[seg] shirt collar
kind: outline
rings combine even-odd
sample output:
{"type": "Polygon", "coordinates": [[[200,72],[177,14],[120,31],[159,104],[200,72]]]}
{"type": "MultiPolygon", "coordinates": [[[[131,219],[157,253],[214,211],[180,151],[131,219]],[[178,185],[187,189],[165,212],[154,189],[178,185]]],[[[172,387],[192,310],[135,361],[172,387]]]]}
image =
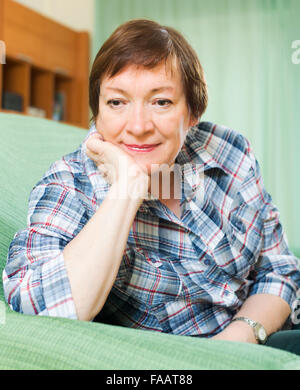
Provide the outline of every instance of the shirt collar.
{"type": "Polygon", "coordinates": [[[204,180],[205,172],[211,169],[218,169],[227,175],[228,173],[224,168],[214,157],[213,153],[214,151],[212,143],[209,150],[206,148],[204,143],[197,139],[195,132],[200,130],[197,128],[191,128],[181,149],[175,161],[176,163],[180,165],[184,176],[183,175],[184,194],[188,201],[189,200],[194,197],[204,180]]]}

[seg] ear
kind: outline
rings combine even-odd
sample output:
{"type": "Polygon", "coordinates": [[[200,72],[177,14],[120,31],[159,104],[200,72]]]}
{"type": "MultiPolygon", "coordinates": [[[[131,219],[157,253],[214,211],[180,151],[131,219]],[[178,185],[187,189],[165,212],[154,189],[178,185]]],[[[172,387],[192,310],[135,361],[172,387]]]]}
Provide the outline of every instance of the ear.
{"type": "Polygon", "coordinates": [[[189,122],[189,128],[195,126],[199,121],[199,119],[192,116],[191,115],[189,122]]]}

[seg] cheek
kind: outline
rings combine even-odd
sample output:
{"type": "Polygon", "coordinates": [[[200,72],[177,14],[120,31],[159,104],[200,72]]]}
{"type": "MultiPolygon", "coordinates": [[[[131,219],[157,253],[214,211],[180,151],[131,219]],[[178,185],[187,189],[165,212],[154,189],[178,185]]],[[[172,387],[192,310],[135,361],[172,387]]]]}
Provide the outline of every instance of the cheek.
{"type": "Polygon", "coordinates": [[[96,122],[96,127],[98,131],[99,131],[109,139],[114,137],[117,136],[122,128],[122,122],[120,116],[113,115],[108,111],[104,109],[102,109],[99,113],[96,122]]]}
{"type": "Polygon", "coordinates": [[[178,117],[173,117],[175,116],[169,117],[167,121],[166,120],[164,126],[165,138],[171,143],[172,143],[174,149],[181,149],[182,146],[184,142],[187,131],[186,124],[186,119],[183,114],[182,116],[178,117]]]}

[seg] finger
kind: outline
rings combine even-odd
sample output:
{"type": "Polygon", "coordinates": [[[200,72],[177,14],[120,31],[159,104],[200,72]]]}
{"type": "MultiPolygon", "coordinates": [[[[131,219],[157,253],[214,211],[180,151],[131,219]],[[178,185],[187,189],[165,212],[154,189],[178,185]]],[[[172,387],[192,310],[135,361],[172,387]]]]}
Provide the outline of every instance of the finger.
{"type": "Polygon", "coordinates": [[[91,151],[90,149],[86,148],[86,153],[89,158],[95,161],[97,161],[99,157],[99,155],[98,154],[91,151]]]}
{"type": "Polygon", "coordinates": [[[91,137],[92,138],[98,139],[102,141],[104,141],[104,137],[103,136],[100,132],[98,132],[94,133],[91,137]]]}
{"type": "Polygon", "coordinates": [[[104,138],[102,134],[98,131],[97,131],[93,133],[92,133],[89,138],[89,139],[93,138],[97,138],[103,141],[104,141],[104,138]]]}
{"type": "Polygon", "coordinates": [[[104,141],[104,138],[102,134],[98,132],[97,134],[102,141],[104,141]]]}
{"type": "Polygon", "coordinates": [[[101,154],[103,151],[103,142],[99,137],[95,136],[91,137],[86,141],[86,148],[91,152],[97,154],[101,154]]]}
{"type": "Polygon", "coordinates": [[[90,159],[94,161],[94,163],[98,166],[100,164],[104,163],[104,154],[102,153],[95,153],[89,149],[87,147],[86,150],[86,154],[90,159]]]}

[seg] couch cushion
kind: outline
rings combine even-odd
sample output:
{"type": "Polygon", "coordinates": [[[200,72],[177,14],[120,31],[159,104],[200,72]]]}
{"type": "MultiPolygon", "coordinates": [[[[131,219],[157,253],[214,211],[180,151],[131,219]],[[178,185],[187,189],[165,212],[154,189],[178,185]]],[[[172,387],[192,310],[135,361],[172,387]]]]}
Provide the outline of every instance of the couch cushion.
{"type": "Polygon", "coordinates": [[[0,113],[0,136],[1,142],[0,165],[0,269],[1,276],[0,291],[0,300],[4,300],[2,281],[2,272],[5,265],[8,248],[16,231],[26,227],[26,222],[29,193],[33,187],[39,180],[53,162],[66,154],[75,150],[83,140],[87,133],[86,130],[72,126],[45,119],[15,114],[0,113]]]}
{"type": "Polygon", "coordinates": [[[252,344],[206,339],[168,334],[97,323],[52,317],[30,316],[8,311],[5,320],[5,324],[0,327],[0,370],[30,370],[34,369],[53,370],[148,370],[204,370],[300,370],[300,358],[294,354],[265,346],[252,344]]]}

